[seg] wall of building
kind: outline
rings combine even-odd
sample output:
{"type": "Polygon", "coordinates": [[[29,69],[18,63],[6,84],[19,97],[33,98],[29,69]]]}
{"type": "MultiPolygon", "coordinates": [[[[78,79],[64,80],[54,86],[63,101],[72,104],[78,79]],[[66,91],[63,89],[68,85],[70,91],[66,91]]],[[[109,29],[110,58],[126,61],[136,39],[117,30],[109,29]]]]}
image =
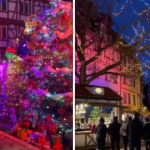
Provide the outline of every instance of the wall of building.
{"type": "MultiPolygon", "coordinates": [[[[106,75],[101,76],[90,83],[92,84],[90,85],[95,85],[109,87],[117,93],[122,97],[122,100],[123,112],[125,112],[137,110],[140,108],[141,104],[141,95],[140,88],[141,90],[140,83],[140,78],[135,78],[137,79],[124,77],[123,76],[119,76],[112,74],[108,74],[106,75]]],[[[97,72],[116,62],[118,62],[119,59],[120,61],[120,55],[118,51],[114,48],[110,47],[103,51],[97,59],[97,60],[91,63],[87,68],[87,74],[90,74],[94,72],[97,72]]],[[[90,41],[90,38],[95,39],[95,43],[89,47],[85,50],[85,54],[86,60],[87,60],[93,57],[96,53],[95,48],[97,44],[99,39],[97,35],[91,32],[88,32],[87,37],[88,41],[90,41]]],[[[111,70],[113,72],[120,72],[122,67],[127,64],[123,64],[122,66],[119,66],[111,70]]],[[[103,45],[109,44],[106,42],[109,42],[109,38],[106,36],[102,44],[103,45]]],[[[77,55],[76,58],[76,64],[77,64],[76,68],[79,72],[79,65],[77,55]]],[[[129,64],[131,60],[130,58],[126,58],[126,62],[125,63],[129,64]]],[[[76,80],[77,82],[79,81],[77,80],[76,80]]]]}
{"type": "Polygon", "coordinates": [[[0,57],[2,57],[4,56],[4,52],[7,46],[8,47],[16,47],[16,39],[19,35],[24,29],[24,21],[27,20],[30,15],[40,13],[38,12],[43,12],[43,11],[47,6],[48,8],[48,4],[47,0],[38,0],[40,1],[32,0],[1,0],[0,3],[0,42],[0,49],[1,53],[0,57]]]}

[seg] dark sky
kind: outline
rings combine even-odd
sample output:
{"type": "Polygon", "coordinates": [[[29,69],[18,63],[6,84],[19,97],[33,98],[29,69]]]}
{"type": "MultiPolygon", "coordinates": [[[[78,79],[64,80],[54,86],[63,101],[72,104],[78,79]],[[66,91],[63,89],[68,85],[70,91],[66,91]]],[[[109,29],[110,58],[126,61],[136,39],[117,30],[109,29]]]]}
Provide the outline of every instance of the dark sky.
{"type": "MultiPolygon", "coordinates": [[[[129,44],[132,45],[142,34],[147,33],[150,28],[150,0],[93,0],[97,5],[99,10],[110,14],[113,20],[114,24],[113,29],[120,34],[125,41],[129,44]],[[128,25],[128,27],[125,31],[121,31],[122,28],[127,27],[128,25]]],[[[147,51],[140,53],[137,54],[137,56],[141,62],[142,65],[143,75],[145,82],[150,82],[150,50],[147,50],[147,51]]],[[[136,46],[137,51],[140,47],[145,47],[148,45],[150,45],[150,31],[149,31],[149,33],[143,42],[137,47],[136,46]]]]}

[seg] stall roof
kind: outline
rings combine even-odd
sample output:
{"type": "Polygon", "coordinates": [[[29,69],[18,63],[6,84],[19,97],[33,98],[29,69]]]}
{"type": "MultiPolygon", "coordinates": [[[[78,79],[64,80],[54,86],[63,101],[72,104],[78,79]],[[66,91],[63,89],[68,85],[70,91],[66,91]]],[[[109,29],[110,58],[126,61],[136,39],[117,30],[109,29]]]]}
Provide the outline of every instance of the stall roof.
{"type": "Polygon", "coordinates": [[[85,98],[92,99],[96,99],[116,101],[120,101],[122,99],[118,94],[108,87],[97,86],[91,85],[76,84],[75,87],[75,95],[76,99],[81,99],[79,98],[84,99],[84,98],[87,99],[85,98]]]}

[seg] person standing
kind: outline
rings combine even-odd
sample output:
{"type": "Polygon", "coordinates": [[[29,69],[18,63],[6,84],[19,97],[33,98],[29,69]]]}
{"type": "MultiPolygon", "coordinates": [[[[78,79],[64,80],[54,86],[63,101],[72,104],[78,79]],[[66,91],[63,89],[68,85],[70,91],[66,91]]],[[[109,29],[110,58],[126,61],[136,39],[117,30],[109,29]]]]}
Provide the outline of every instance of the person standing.
{"type": "Polygon", "coordinates": [[[120,129],[121,125],[118,121],[118,118],[116,117],[114,117],[114,119],[112,123],[110,125],[108,130],[110,135],[111,145],[112,150],[120,150],[120,129]]]}
{"type": "Polygon", "coordinates": [[[128,127],[129,133],[129,148],[130,146],[129,150],[135,150],[133,149],[140,150],[141,150],[141,141],[143,129],[142,121],[141,123],[139,116],[140,117],[139,113],[135,113],[134,118],[131,122],[128,127]]]}
{"type": "Polygon", "coordinates": [[[146,117],[145,120],[145,124],[143,130],[143,138],[145,142],[145,144],[146,150],[150,150],[150,121],[148,117],[146,117]]]}
{"type": "Polygon", "coordinates": [[[99,124],[96,129],[96,134],[97,148],[99,150],[104,150],[105,148],[105,141],[106,137],[107,129],[106,125],[104,124],[105,122],[104,118],[101,117],[99,121],[99,124]]]}
{"type": "Polygon", "coordinates": [[[128,143],[128,139],[127,128],[128,124],[126,120],[125,119],[122,123],[120,130],[120,134],[122,138],[123,142],[124,150],[127,150],[128,143]]]}

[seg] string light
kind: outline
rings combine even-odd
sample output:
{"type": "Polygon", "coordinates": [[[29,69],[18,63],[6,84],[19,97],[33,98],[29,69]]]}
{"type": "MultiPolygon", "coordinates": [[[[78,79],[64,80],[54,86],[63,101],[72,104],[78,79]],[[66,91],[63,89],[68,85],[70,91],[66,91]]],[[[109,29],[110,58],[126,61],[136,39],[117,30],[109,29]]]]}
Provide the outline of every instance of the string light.
{"type": "MultiPolygon", "coordinates": [[[[5,83],[3,83],[6,89],[4,97],[6,101],[3,101],[4,105],[7,109],[6,112],[2,111],[1,115],[8,119],[6,114],[7,114],[10,107],[15,109],[14,115],[15,117],[15,113],[19,113],[20,109],[22,113],[21,116],[24,117],[29,114],[38,122],[44,119],[44,116],[48,121],[47,117],[51,117],[51,119],[56,129],[60,124],[66,134],[68,131],[72,132],[72,69],[72,6],[72,2],[65,2],[61,0],[49,0],[50,9],[46,9],[43,14],[32,15],[26,22],[26,26],[23,34],[17,41],[19,46],[15,54],[16,56],[21,58],[23,60],[12,61],[11,65],[8,63],[8,68],[6,72],[7,76],[7,79],[5,83]],[[37,119],[33,117],[33,112],[40,117],[37,119]],[[68,130],[67,132],[66,127],[68,130]]],[[[14,124],[9,125],[10,131],[12,129],[14,124]]],[[[5,123],[5,129],[8,124],[5,123]]]]}

